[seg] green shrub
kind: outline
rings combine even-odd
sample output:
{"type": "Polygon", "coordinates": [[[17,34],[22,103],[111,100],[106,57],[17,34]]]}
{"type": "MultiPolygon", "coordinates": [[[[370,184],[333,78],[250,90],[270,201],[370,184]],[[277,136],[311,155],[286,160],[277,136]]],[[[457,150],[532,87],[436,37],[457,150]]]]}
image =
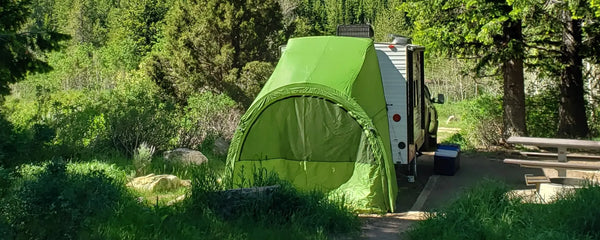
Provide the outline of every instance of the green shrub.
{"type": "Polygon", "coordinates": [[[484,95],[470,101],[469,107],[463,118],[467,123],[468,127],[467,131],[467,135],[471,142],[473,142],[475,146],[482,146],[487,147],[500,144],[499,143],[502,138],[503,128],[503,118],[502,99],[499,97],[484,95]]]}
{"type": "Polygon", "coordinates": [[[54,136],[54,129],[44,124],[35,124],[30,127],[32,128],[21,127],[17,127],[11,122],[4,118],[4,115],[0,111],[0,166],[13,167],[23,163],[40,161],[49,156],[48,151],[48,145],[54,136]]]}
{"type": "Polygon", "coordinates": [[[106,125],[109,138],[115,147],[130,156],[132,156],[136,148],[143,142],[155,146],[157,150],[164,150],[169,148],[176,133],[176,127],[174,121],[176,117],[175,105],[171,102],[159,98],[157,93],[144,86],[144,84],[152,84],[143,80],[138,80],[141,82],[134,82],[112,92],[108,95],[104,95],[106,125]]]}
{"type": "Polygon", "coordinates": [[[140,176],[144,173],[144,169],[149,166],[152,160],[153,155],[155,151],[155,147],[147,144],[143,141],[136,150],[135,150],[133,158],[133,164],[136,170],[136,176],[140,176]]]}
{"type": "Polygon", "coordinates": [[[68,239],[79,238],[80,234],[85,234],[92,229],[92,219],[109,217],[123,195],[123,190],[120,184],[115,183],[113,179],[107,177],[103,171],[90,170],[88,174],[68,173],[65,163],[51,162],[45,166],[44,170],[32,179],[23,181],[20,185],[15,187],[12,193],[12,197],[5,206],[3,210],[14,233],[21,239],[68,239]]]}
{"type": "Polygon", "coordinates": [[[10,158],[18,148],[16,148],[16,136],[13,125],[8,121],[0,113],[0,139],[3,139],[0,142],[0,166],[11,166],[12,162],[10,158]]]}
{"type": "Polygon", "coordinates": [[[256,97],[261,90],[264,85],[271,75],[274,69],[274,67],[271,63],[267,62],[256,61],[252,61],[247,63],[242,69],[242,73],[235,83],[235,84],[239,86],[246,96],[252,99],[256,98],[256,97]]]}
{"type": "Polygon", "coordinates": [[[102,100],[97,92],[72,90],[56,92],[51,95],[51,103],[48,112],[50,125],[56,130],[56,137],[54,141],[55,154],[66,158],[77,157],[84,155],[88,155],[96,151],[100,152],[106,149],[109,144],[106,129],[105,118],[102,112],[104,111],[101,102],[102,100]]]}
{"type": "Polygon", "coordinates": [[[222,136],[227,139],[231,139],[234,133],[242,113],[233,100],[225,95],[220,95],[209,92],[202,93],[193,95],[188,98],[188,104],[183,109],[182,115],[179,121],[179,129],[177,146],[182,147],[186,147],[192,149],[197,149],[201,146],[208,146],[202,143],[207,139],[215,138],[218,136],[222,136]]]}
{"type": "Polygon", "coordinates": [[[442,141],[442,144],[456,144],[460,146],[461,147],[461,151],[466,151],[474,149],[474,148],[470,142],[466,139],[465,139],[461,133],[455,133],[446,139],[442,141]]]}
{"type": "Polygon", "coordinates": [[[559,94],[557,89],[551,88],[535,95],[527,96],[526,100],[527,120],[527,126],[528,134],[533,137],[555,137],[558,129],[558,120],[559,94]]]}
{"type": "MultiPolygon", "coordinates": [[[[131,157],[136,149],[143,141],[160,149],[167,149],[172,144],[171,140],[175,137],[176,131],[175,121],[176,117],[176,107],[170,100],[161,98],[152,82],[147,81],[140,77],[127,75],[119,78],[119,83],[114,89],[98,91],[84,90],[72,90],[58,91],[50,94],[46,104],[40,107],[48,109],[38,111],[45,114],[45,120],[52,129],[56,129],[56,137],[54,141],[56,155],[67,157],[80,157],[84,155],[92,155],[98,152],[105,152],[115,148],[131,157]]],[[[49,136],[49,129],[39,129],[39,138],[49,136]]]]}
{"type": "Polygon", "coordinates": [[[0,166],[0,198],[1,200],[4,196],[6,192],[7,193],[12,183],[11,171],[0,166]]]}

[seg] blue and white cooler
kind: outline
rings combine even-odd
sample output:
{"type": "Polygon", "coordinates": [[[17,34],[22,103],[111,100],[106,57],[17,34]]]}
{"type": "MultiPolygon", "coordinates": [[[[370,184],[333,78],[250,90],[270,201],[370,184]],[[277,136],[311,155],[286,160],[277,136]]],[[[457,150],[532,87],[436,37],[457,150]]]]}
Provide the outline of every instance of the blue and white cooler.
{"type": "Polygon", "coordinates": [[[457,172],[460,167],[460,146],[452,144],[439,144],[434,156],[434,174],[453,176],[457,172]]]}

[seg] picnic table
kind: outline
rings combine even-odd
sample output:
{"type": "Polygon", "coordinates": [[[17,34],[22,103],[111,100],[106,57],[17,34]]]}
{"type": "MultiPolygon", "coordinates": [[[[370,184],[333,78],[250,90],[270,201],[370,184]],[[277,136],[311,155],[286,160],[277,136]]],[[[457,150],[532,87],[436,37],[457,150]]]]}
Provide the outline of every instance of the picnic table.
{"type": "MultiPolygon", "coordinates": [[[[559,177],[566,177],[566,169],[591,170],[600,170],[600,167],[578,164],[568,163],[567,156],[571,157],[586,159],[586,155],[569,155],[567,151],[570,149],[595,150],[600,150],[600,142],[596,141],[571,139],[549,138],[527,137],[510,137],[507,141],[507,143],[541,147],[557,148],[557,154],[539,153],[540,154],[533,153],[529,153],[530,155],[547,156],[555,156],[558,162],[544,162],[527,160],[513,159],[505,159],[503,163],[518,164],[524,167],[551,168],[557,169],[559,177]]],[[[590,155],[589,160],[593,159],[598,160],[599,157],[590,155]]]]}

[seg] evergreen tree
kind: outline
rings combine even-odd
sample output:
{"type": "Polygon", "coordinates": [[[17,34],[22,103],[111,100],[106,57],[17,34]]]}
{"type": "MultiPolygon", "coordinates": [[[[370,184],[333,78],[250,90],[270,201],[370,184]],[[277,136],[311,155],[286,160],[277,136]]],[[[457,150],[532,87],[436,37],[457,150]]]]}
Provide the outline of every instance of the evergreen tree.
{"type": "Polygon", "coordinates": [[[504,84],[503,104],[504,136],[519,135],[526,135],[524,82],[523,67],[525,54],[521,19],[519,13],[520,9],[516,9],[506,1],[488,0],[434,0],[430,1],[410,0],[401,7],[414,22],[414,29],[413,36],[417,42],[424,44],[432,52],[450,56],[468,58],[475,58],[479,61],[475,71],[480,75],[494,75],[502,77],[504,84]]]}
{"type": "Polygon", "coordinates": [[[528,46],[531,57],[531,65],[543,71],[542,74],[558,80],[558,85],[560,90],[558,116],[558,125],[557,134],[562,137],[586,137],[589,133],[589,127],[587,123],[586,105],[584,87],[583,60],[587,59],[593,62],[597,62],[600,53],[599,40],[600,33],[597,18],[587,1],[572,0],[566,1],[552,1],[541,0],[537,1],[528,1],[523,5],[523,9],[529,9],[526,17],[528,46]]]}
{"type": "MultiPolygon", "coordinates": [[[[193,92],[207,90],[226,94],[244,106],[249,106],[254,96],[246,93],[242,90],[245,78],[241,78],[242,70],[249,62],[257,61],[270,63],[276,60],[278,48],[281,43],[279,35],[283,27],[281,10],[277,0],[214,0],[202,1],[198,0],[186,1],[180,0],[175,3],[166,16],[162,42],[156,48],[155,53],[146,64],[146,70],[153,80],[168,93],[175,96],[182,102],[193,92]]],[[[256,71],[262,71],[263,67],[258,67],[256,71]]]]}
{"type": "Polygon", "coordinates": [[[31,1],[25,0],[0,0],[0,95],[7,95],[10,91],[9,84],[14,83],[24,78],[28,72],[48,72],[51,68],[44,58],[44,53],[57,49],[61,46],[58,44],[69,36],[48,29],[43,25],[32,24],[30,27],[25,28],[32,11],[31,1]]]}

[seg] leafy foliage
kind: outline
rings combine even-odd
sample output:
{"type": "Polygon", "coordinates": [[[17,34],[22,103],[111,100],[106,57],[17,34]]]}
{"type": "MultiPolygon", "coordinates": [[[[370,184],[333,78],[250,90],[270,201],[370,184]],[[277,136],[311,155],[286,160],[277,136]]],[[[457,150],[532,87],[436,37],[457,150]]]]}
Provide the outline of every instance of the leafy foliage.
{"type": "Polygon", "coordinates": [[[133,164],[136,169],[136,175],[139,176],[143,174],[144,173],[144,169],[151,163],[152,159],[155,149],[154,147],[144,142],[142,142],[135,151],[133,157],[133,164]]]}
{"type": "MultiPolygon", "coordinates": [[[[242,76],[242,69],[249,63],[253,61],[270,62],[274,60],[280,43],[277,33],[282,29],[281,16],[278,3],[273,0],[262,1],[216,0],[209,1],[176,1],[165,18],[164,37],[157,51],[148,61],[146,70],[151,78],[169,94],[178,98],[180,102],[184,102],[191,94],[199,89],[203,89],[226,94],[236,101],[248,107],[253,96],[246,93],[240,88],[245,84],[239,80],[242,76]],[[195,14],[200,12],[204,14],[195,14]]],[[[262,77],[256,81],[260,82],[267,79],[262,77]]]]}
{"type": "Polygon", "coordinates": [[[527,121],[528,131],[531,136],[540,137],[553,137],[557,135],[558,125],[558,112],[555,110],[558,109],[559,102],[557,90],[550,88],[538,94],[527,97],[527,121]]]}
{"type": "Polygon", "coordinates": [[[504,85],[504,92],[502,104],[504,111],[503,120],[503,137],[526,134],[523,60],[525,56],[525,47],[522,29],[522,21],[519,13],[520,9],[513,6],[511,2],[487,0],[472,0],[449,1],[440,0],[432,1],[419,1],[415,0],[404,3],[401,9],[407,12],[414,22],[413,36],[417,42],[425,45],[432,52],[444,56],[467,58],[474,58],[478,61],[473,71],[480,76],[493,75],[502,77],[504,85]]]}
{"type": "Polygon", "coordinates": [[[492,96],[486,96],[484,95],[470,101],[470,106],[466,109],[467,113],[464,115],[464,119],[471,128],[468,131],[468,138],[478,146],[483,146],[487,148],[491,146],[498,145],[502,138],[503,127],[502,120],[502,109],[501,98],[492,96]]]}
{"type": "Polygon", "coordinates": [[[231,99],[224,95],[218,95],[208,92],[199,94],[195,94],[189,97],[187,106],[183,108],[183,116],[180,118],[177,145],[194,149],[198,149],[204,142],[208,138],[222,136],[228,139],[231,139],[241,116],[241,110],[236,107],[236,103],[231,99]]]}
{"type": "Polygon", "coordinates": [[[66,167],[64,163],[52,162],[46,166],[46,170],[32,180],[23,182],[21,186],[14,188],[13,196],[3,210],[17,238],[39,239],[58,238],[77,238],[83,233],[89,231],[91,218],[100,218],[110,213],[122,196],[122,187],[114,183],[114,181],[106,177],[104,173],[99,171],[93,171],[86,175],[72,174],[66,174],[66,167]]]}
{"type": "Polygon", "coordinates": [[[173,120],[176,116],[175,107],[172,103],[163,101],[155,93],[144,88],[145,81],[133,84],[127,88],[112,92],[113,95],[109,95],[110,98],[103,101],[107,107],[105,111],[106,115],[107,129],[110,139],[115,147],[131,156],[136,148],[143,142],[147,143],[154,146],[158,149],[163,150],[169,146],[171,140],[176,132],[175,124],[173,120]]]}
{"type": "Polygon", "coordinates": [[[41,26],[34,25],[28,29],[23,29],[31,12],[31,1],[3,0],[0,3],[3,6],[0,9],[0,95],[4,96],[9,93],[9,84],[22,80],[27,72],[46,72],[51,69],[47,62],[43,60],[43,53],[50,51],[59,49],[59,42],[68,39],[68,36],[57,32],[48,30],[41,26]]]}

